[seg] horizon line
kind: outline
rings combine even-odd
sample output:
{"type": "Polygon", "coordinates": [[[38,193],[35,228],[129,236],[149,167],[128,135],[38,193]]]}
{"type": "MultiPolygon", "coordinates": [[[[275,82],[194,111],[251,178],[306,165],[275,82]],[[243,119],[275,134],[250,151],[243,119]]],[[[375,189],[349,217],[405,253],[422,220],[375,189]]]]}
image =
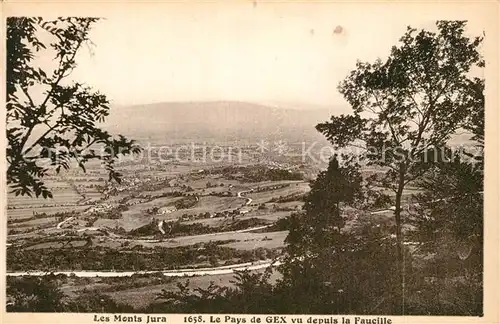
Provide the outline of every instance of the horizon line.
{"type": "Polygon", "coordinates": [[[212,100],[174,100],[158,101],[143,103],[132,103],[128,104],[120,103],[114,103],[110,99],[110,107],[123,107],[146,106],[165,104],[211,104],[218,103],[249,104],[269,108],[276,108],[286,110],[324,110],[336,108],[349,108],[348,104],[344,105],[334,104],[321,104],[298,102],[284,102],[268,100],[268,101],[241,100],[219,99],[212,100]],[[314,108],[312,109],[306,109],[308,108],[314,108]]]}

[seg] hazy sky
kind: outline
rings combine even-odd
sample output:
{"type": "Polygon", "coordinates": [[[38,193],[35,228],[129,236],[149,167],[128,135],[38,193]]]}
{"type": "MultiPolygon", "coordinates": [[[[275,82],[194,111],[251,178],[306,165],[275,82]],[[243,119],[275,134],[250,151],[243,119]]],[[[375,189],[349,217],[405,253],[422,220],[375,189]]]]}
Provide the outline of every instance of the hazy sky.
{"type": "MultiPolygon", "coordinates": [[[[262,102],[279,102],[327,105],[345,105],[342,97],[337,93],[336,86],[354,66],[357,59],[372,61],[378,57],[386,57],[390,49],[404,32],[408,24],[420,28],[432,28],[435,19],[415,15],[411,21],[407,15],[397,15],[381,6],[365,7],[365,11],[352,6],[331,6],[326,9],[319,6],[303,6],[249,5],[219,5],[192,7],[172,6],[171,10],[139,10],[132,15],[123,15],[118,12],[97,24],[91,34],[95,46],[93,56],[85,46],[78,58],[79,68],[72,74],[76,79],[84,81],[105,93],[115,104],[135,104],[166,101],[231,100],[262,102]]],[[[469,22],[471,34],[478,35],[484,30],[479,20],[469,22]]]]}

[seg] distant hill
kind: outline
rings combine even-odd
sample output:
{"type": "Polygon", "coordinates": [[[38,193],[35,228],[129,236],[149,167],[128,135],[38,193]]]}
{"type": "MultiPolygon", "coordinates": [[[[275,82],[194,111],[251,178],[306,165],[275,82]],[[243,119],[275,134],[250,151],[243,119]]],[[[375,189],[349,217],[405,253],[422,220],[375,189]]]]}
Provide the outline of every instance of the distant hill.
{"type": "Polygon", "coordinates": [[[273,106],[243,102],[223,101],[216,102],[170,102],[131,106],[121,106],[113,107],[104,128],[113,133],[120,133],[141,140],[168,140],[177,141],[181,140],[214,141],[226,140],[231,141],[254,141],[260,139],[271,139],[288,141],[321,140],[325,138],[315,130],[316,124],[327,120],[336,111],[323,108],[317,109],[286,109],[273,106]]]}
{"type": "MultiPolygon", "coordinates": [[[[328,109],[324,107],[269,103],[262,104],[232,101],[215,101],[211,102],[170,102],[129,106],[117,106],[111,108],[111,112],[103,128],[115,134],[120,133],[143,142],[158,143],[189,142],[237,142],[254,144],[261,140],[281,140],[289,143],[296,142],[311,142],[326,143],[325,137],[315,130],[316,125],[329,119],[332,114],[346,113],[346,107],[335,107],[328,109]]],[[[461,131],[450,140],[450,145],[470,145],[475,143],[470,141],[471,134],[461,131]]]]}

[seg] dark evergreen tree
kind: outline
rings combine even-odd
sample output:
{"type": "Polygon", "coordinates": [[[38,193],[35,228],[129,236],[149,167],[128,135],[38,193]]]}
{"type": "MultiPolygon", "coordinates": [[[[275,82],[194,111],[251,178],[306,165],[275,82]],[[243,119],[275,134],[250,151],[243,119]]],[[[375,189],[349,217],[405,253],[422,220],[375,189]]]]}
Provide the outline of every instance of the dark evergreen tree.
{"type": "Polygon", "coordinates": [[[393,292],[397,289],[395,273],[397,259],[392,246],[394,242],[385,238],[368,228],[361,233],[355,233],[345,227],[345,220],[342,214],[344,206],[353,204],[362,197],[362,179],[358,165],[350,163],[340,166],[336,155],[330,161],[328,169],[320,173],[311,186],[311,190],[305,201],[305,211],[301,214],[297,213],[291,216],[289,222],[289,234],[286,240],[287,246],[287,256],[280,270],[284,277],[278,284],[281,301],[286,306],[288,311],[295,313],[394,313],[398,311],[401,302],[393,292]]]}
{"type": "Polygon", "coordinates": [[[308,249],[321,248],[325,246],[330,246],[334,243],[331,241],[333,233],[339,233],[344,224],[345,220],[341,212],[342,204],[351,204],[362,196],[361,185],[362,180],[358,165],[352,164],[341,167],[336,154],[330,161],[327,170],[319,173],[317,179],[312,182],[310,191],[305,200],[304,209],[304,213],[292,216],[291,221],[290,233],[286,240],[289,245],[288,248],[291,255],[300,254],[303,249],[308,249]]]}

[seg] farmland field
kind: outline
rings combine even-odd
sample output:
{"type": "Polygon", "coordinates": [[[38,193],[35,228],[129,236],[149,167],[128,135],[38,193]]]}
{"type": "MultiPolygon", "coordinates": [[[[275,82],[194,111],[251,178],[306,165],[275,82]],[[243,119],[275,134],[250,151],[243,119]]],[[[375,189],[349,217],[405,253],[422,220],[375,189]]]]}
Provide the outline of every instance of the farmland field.
{"type": "Polygon", "coordinates": [[[15,219],[30,218],[35,214],[39,214],[44,213],[48,215],[59,213],[75,211],[81,212],[90,207],[85,205],[83,206],[65,206],[43,207],[35,207],[23,208],[19,207],[15,209],[8,209],[7,212],[8,219],[15,219]]]}
{"type": "Polygon", "coordinates": [[[56,206],[59,205],[74,205],[83,198],[80,194],[70,187],[62,189],[54,189],[54,198],[52,199],[42,200],[38,198],[33,198],[25,196],[20,196],[16,197],[10,193],[8,198],[9,202],[9,207],[13,208],[14,207],[43,207],[47,205],[51,206],[52,205],[56,206]]]}
{"type": "MultiPolygon", "coordinates": [[[[177,253],[187,248],[199,256],[179,265],[174,266],[182,268],[238,264],[245,260],[251,262],[273,258],[281,254],[289,231],[273,226],[293,213],[301,212],[305,195],[310,189],[309,180],[266,179],[264,171],[268,167],[257,164],[246,164],[238,168],[225,164],[198,165],[194,163],[175,165],[156,165],[130,164],[119,166],[125,177],[121,184],[107,182],[98,170],[89,169],[91,175],[87,179],[79,170],[63,177],[51,176],[50,185],[54,192],[54,199],[17,198],[9,195],[9,230],[16,234],[9,236],[9,244],[18,249],[16,253],[36,253],[31,256],[50,255],[50,267],[56,269],[62,265],[65,269],[72,266],[78,271],[84,263],[84,270],[101,269],[103,262],[118,262],[117,266],[129,269],[133,265],[116,258],[147,258],[137,264],[155,257],[153,251],[164,249],[177,253]],[[59,260],[60,255],[71,251],[88,254],[87,259],[81,261],[67,257],[59,260]],[[214,248],[221,253],[217,257],[204,255],[205,250],[214,248]],[[101,260],[93,249],[115,257],[101,260]]],[[[102,292],[119,302],[148,305],[162,289],[176,289],[176,283],[184,281],[188,278],[155,279],[135,279],[129,289],[118,281],[105,283],[103,279],[88,278],[89,289],[102,292]]],[[[193,287],[206,287],[212,281],[230,287],[233,274],[188,277],[193,287]]],[[[67,279],[62,285],[62,290],[72,297],[83,292],[82,279],[67,279]]],[[[390,219],[391,211],[382,211],[376,215],[382,223],[390,219]]],[[[346,226],[356,227],[357,220],[353,217],[346,226]]],[[[171,264],[158,265],[169,269],[171,264]]]]}

